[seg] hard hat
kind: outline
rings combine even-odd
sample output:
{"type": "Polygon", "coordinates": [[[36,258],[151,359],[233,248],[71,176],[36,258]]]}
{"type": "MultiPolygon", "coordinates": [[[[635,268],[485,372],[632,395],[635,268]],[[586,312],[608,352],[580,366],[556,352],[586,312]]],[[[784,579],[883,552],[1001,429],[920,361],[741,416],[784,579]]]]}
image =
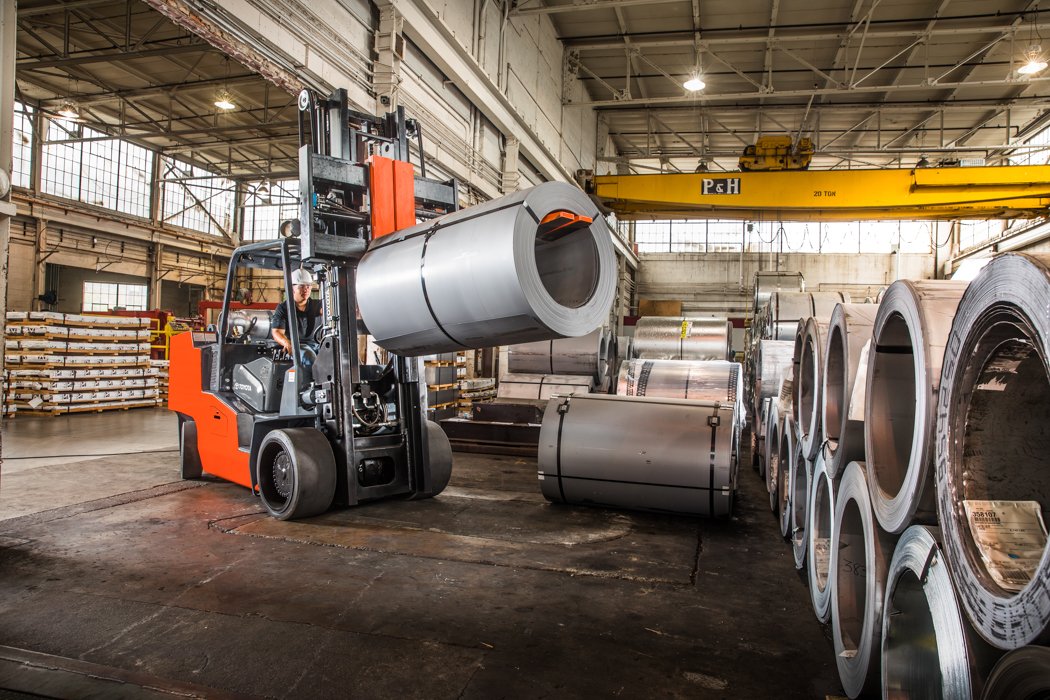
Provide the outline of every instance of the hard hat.
{"type": "Polygon", "coordinates": [[[315,282],[313,276],[308,270],[301,268],[297,268],[292,271],[291,278],[291,282],[293,286],[304,285],[313,285],[315,282]]]}

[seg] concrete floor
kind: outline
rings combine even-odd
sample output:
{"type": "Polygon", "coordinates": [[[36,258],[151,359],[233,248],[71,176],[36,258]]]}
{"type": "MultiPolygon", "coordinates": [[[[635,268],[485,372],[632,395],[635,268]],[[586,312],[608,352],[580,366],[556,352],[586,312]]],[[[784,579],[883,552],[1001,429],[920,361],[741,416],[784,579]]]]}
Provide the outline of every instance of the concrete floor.
{"type": "Polygon", "coordinates": [[[744,470],[736,515],[729,521],[710,521],[550,505],[539,494],[532,459],[457,454],[451,486],[437,500],[372,504],[293,524],[272,521],[246,489],[216,481],[178,482],[173,417],[164,410],[135,411],[7,421],[0,472],[0,697],[191,697],[540,698],[553,697],[812,698],[841,693],[827,631],[817,623],[755,473],[744,470]],[[55,457],[123,453],[105,457],[55,457]]]}

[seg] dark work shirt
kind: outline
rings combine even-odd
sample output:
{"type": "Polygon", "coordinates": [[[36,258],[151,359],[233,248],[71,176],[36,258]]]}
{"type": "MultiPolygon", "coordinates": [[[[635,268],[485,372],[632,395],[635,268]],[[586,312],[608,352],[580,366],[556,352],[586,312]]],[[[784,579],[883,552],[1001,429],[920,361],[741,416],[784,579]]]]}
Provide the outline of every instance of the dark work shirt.
{"type": "MultiPolygon", "coordinates": [[[[298,330],[300,342],[306,342],[311,340],[320,323],[320,317],[322,309],[320,299],[311,298],[307,302],[305,311],[295,310],[295,317],[298,324],[298,330]]],[[[273,312],[271,319],[271,329],[281,329],[287,331],[287,303],[282,301],[273,312]]],[[[292,339],[289,334],[289,341],[292,339]]]]}

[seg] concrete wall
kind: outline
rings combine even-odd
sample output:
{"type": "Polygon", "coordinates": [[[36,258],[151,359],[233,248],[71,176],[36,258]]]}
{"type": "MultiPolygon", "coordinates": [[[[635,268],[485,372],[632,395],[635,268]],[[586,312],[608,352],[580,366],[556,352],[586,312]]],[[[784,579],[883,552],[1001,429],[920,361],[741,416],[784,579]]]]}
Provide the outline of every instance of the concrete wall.
{"type": "MultiPolygon", "coordinates": [[[[767,254],[712,253],[708,254],[642,254],[636,281],[636,298],[682,300],[684,313],[736,313],[741,314],[751,306],[752,293],[750,289],[755,271],[777,269],[776,258],[767,254]]],[[[898,278],[898,260],[895,254],[784,254],[779,257],[779,269],[803,272],[809,290],[845,291],[856,297],[875,296],[879,290],[898,278]]],[[[899,278],[930,278],[934,276],[934,259],[932,255],[902,254],[899,261],[899,278]]]]}

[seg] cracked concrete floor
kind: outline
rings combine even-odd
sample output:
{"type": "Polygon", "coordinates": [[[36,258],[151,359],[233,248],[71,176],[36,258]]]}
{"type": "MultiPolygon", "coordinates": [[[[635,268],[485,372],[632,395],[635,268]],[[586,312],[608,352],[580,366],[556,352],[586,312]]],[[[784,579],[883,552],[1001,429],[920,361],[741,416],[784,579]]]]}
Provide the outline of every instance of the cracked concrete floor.
{"type": "MultiPolygon", "coordinates": [[[[175,454],[159,452],[53,463],[39,473],[45,484],[14,483],[4,497],[50,492],[63,504],[0,520],[0,687],[29,692],[59,672],[120,678],[121,697],[249,695],[262,697],[533,698],[557,697],[810,698],[840,693],[830,642],[815,619],[756,474],[742,470],[737,512],[730,521],[710,521],[549,505],[539,496],[532,459],[456,454],[452,484],[443,496],[432,501],[390,502],[333,512],[304,523],[280,523],[267,519],[247,490],[218,481],[178,482],[175,454]],[[112,493],[66,494],[85,476],[107,474],[112,493]]],[[[46,694],[61,696],[74,686],[60,685],[46,694]]],[[[95,691],[99,697],[118,697],[112,687],[95,691]]]]}

